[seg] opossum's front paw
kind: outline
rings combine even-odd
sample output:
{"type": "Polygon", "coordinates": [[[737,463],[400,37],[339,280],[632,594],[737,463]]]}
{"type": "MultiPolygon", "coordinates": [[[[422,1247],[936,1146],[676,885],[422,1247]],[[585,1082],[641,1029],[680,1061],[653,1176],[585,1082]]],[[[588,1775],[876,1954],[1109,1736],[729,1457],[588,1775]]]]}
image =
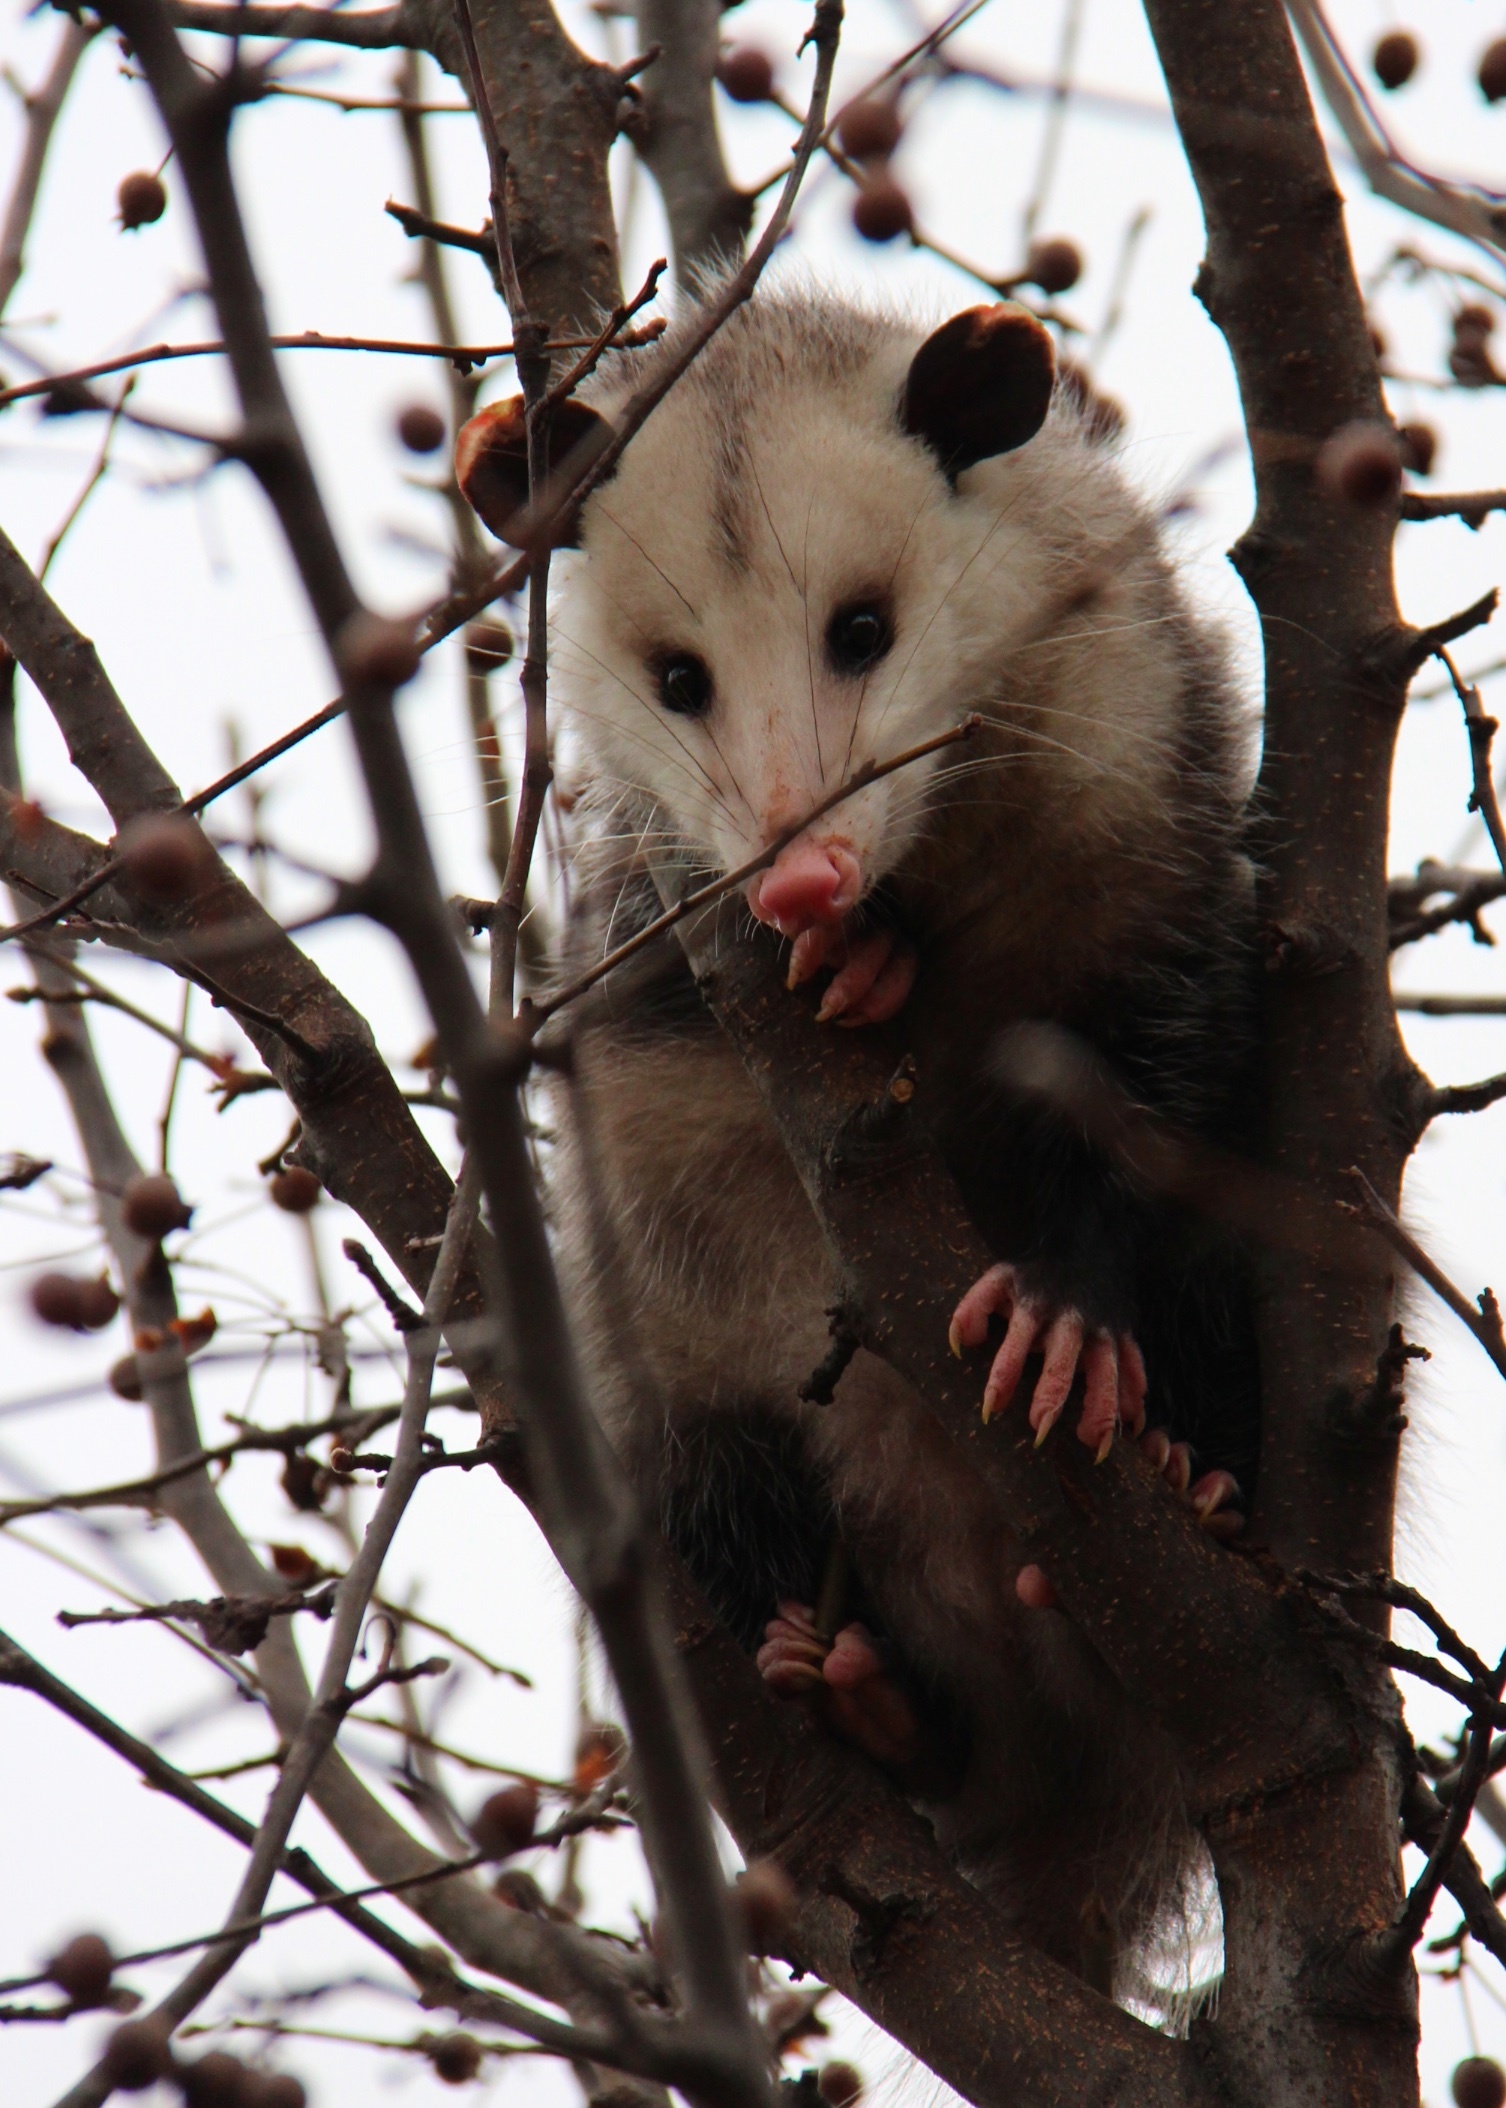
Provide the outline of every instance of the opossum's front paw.
{"type": "Polygon", "coordinates": [[[778,1616],[767,1624],[765,1641],[756,1662],[767,1684],[781,1696],[800,1698],[822,1693],[826,1716],[834,1728],[878,1763],[901,1771],[914,1761],[920,1739],[918,1723],[907,1694],[889,1673],[873,1635],[862,1624],[849,1623],[829,1642],[817,1632],[813,1611],[804,1605],[783,1601],[778,1616]]]}
{"type": "Polygon", "coordinates": [[[890,931],[875,928],[860,936],[850,937],[844,924],[820,924],[803,931],[793,942],[787,984],[793,990],[826,966],[835,969],[817,1012],[819,1022],[835,1022],[847,1028],[884,1022],[898,1013],[909,996],[916,974],[916,953],[890,931]]]}
{"type": "Polygon", "coordinates": [[[1193,1480],[1193,1449],[1185,1442],[1173,1442],[1164,1429],[1147,1429],[1137,1442],[1140,1454],[1177,1494],[1192,1506],[1200,1524],[1214,1536],[1226,1541],[1242,1533],[1246,1519],[1237,1507],[1230,1505],[1241,1497],[1241,1488],[1232,1474],[1222,1469],[1208,1471],[1193,1480]]]}
{"type": "Polygon", "coordinates": [[[1084,1383],[1077,1437],[1101,1459],[1107,1454],[1119,1426],[1136,1435],[1144,1428],[1147,1379],[1139,1348],[1130,1333],[1113,1334],[1089,1323],[1079,1311],[1027,1293],[1015,1268],[1002,1264],[991,1267],[959,1301],[950,1323],[949,1342],[955,1355],[985,1343],[989,1321],[995,1315],[1004,1319],[1007,1333],[992,1362],[983,1397],[982,1415],[985,1422],[1009,1404],[1018,1389],[1031,1354],[1043,1359],[1029,1407],[1029,1423],[1041,1444],[1062,1414],[1080,1371],[1084,1383]]]}

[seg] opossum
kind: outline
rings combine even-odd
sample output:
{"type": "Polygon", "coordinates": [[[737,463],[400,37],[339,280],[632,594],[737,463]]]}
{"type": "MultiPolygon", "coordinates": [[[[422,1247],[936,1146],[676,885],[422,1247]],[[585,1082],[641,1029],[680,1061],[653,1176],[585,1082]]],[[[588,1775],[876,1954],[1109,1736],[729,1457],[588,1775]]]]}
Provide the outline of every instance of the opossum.
{"type": "MultiPolygon", "coordinates": [[[[582,506],[553,615],[554,693],[566,713],[582,776],[568,975],[659,912],[646,867],[655,854],[699,873],[734,870],[790,830],[859,769],[980,713],[975,739],[870,784],[801,829],[744,888],[748,911],[787,942],[790,987],[816,981],[823,1025],[870,1032],[915,1060],[932,1132],[998,1261],[951,1315],[953,1348],[976,1351],[1003,1321],[979,1401],[1094,1448],[1129,1434],[1219,1528],[1258,1465],[1258,1374],[1241,1256],[1134,1185],[1078,1132],[1009,1087],[1008,1030],[1041,1020],[1075,1034],[1119,1087],[1187,1133],[1238,1145],[1254,1115],[1251,872],[1241,811],[1249,742],[1221,653],[1179,592],[1153,516],[1118,468],[1090,389],[1058,379],[1047,330],[1014,305],[972,309],[932,331],[806,288],[758,297],[723,325],[582,506]]],[[[585,1356],[613,1437],[665,1532],[778,1691],[811,1695],[929,1811],[947,1848],[1025,1936],[1103,1988],[1164,1921],[1196,1856],[1170,1752],[1050,1600],[1050,1589],[903,1380],[859,1351],[825,1408],[798,1397],[825,1348],[836,1279],[819,1227],[759,1099],[668,937],[578,1007],[574,1086],[589,1110],[590,1160],[568,1159],[554,1195],[585,1356]],[[834,1536],[854,1574],[848,1620],[832,1640],[813,1613],[834,1536]]],[[[494,530],[518,539],[525,493],[519,407],[506,403],[467,426],[457,456],[462,485],[494,530]]],[[[681,341],[674,329],[659,347],[620,362],[556,423],[555,450],[586,459],[627,397],[681,341]]]]}

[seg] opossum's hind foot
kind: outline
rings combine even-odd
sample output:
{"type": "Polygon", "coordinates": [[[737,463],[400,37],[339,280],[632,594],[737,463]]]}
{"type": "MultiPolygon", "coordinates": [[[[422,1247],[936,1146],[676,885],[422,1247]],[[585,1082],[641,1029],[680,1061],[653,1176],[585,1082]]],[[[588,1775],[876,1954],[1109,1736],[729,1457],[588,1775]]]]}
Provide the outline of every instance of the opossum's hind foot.
{"type": "Polygon", "coordinates": [[[874,1636],[860,1623],[847,1624],[830,1642],[819,1634],[810,1607],[783,1601],[778,1616],[767,1625],[765,1643],[757,1655],[757,1665],[767,1684],[781,1696],[803,1698],[821,1693],[825,1715],[834,1729],[886,1768],[903,1773],[914,1764],[921,1745],[920,1727],[908,1694],[890,1674],[874,1636]]]}
{"type": "Polygon", "coordinates": [[[1018,1389],[1031,1355],[1040,1355],[1042,1364],[1031,1398],[1028,1421],[1040,1444],[1062,1415],[1079,1374],[1082,1379],[1082,1403],[1077,1436],[1102,1461],[1120,1427],[1135,1435],[1144,1428],[1147,1378],[1139,1348],[1129,1333],[1114,1335],[1089,1323],[1078,1310],[1026,1293],[1014,1268],[1002,1264],[990,1268],[959,1301],[951,1321],[949,1340],[954,1354],[985,1343],[990,1318],[996,1315],[1005,1320],[1006,1335],[994,1358],[984,1392],[982,1415],[985,1422],[1008,1405],[1018,1389]]]}
{"type": "Polygon", "coordinates": [[[1211,1470],[1193,1479],[1193,1453],[1187,1442],[1173,1442],[1164,1429],[1148,1429],[1140,1436],[1137,1446],[1140,1454],[1177,1495],[1192,1505],[1200,1525],[1224,1542],[1241,1534],[1246,1520],[1237,1506],[1230,1505],[1242,1497],[1238,1481],[1226,1469],[1211,1470]]]}
{"type": "Polygon", "coordinates": [[[836,969],[818,1007],[818,1022],[835,1022],[848,1028],[884,1022],[898,1013],[909,996],[915,978],[916,958],[913,950],[888,930],[874,929],[854,938],[849,935],[845,924],[818,924],[801,932],[794,940],[786,984],[794,989],[827,966],[836,969]]]}

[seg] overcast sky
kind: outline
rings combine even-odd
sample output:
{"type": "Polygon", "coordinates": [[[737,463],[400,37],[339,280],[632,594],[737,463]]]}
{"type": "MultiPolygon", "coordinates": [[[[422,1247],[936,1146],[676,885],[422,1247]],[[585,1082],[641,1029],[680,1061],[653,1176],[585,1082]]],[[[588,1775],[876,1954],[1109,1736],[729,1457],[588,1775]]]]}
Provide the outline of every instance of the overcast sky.
{"type": "MultiPolygon", "coordinates": [[[[1129,406],[1126,469],[1150,493],[1194,496],[1176,539],[1198,601],[1225,631],[1247,693],[1259,692],[1249,605],[1222,555],[1250,509],[1235,394],[1224,345],[1190,294],[1201,226],[1138,5],[1087,0],[1074,105],[1040,227],[1078,240],[1088,269],[1062,306],[1092,337],[1104,317],[1128,224],[1148,208],[1120,328],[1100,353],[1098,379],[1129,406]]],[[[317,636],[260,495],[237,467],[204,476],[198,450],[128,433],[49,578],[68,614],[93,637],[129,709],[185,789],[222,770],[231,723],[247,749],[286,729],[332,692],[317,636]]],[[[29,1697],[0,1690],[1,1973],[22,1974],[75,1929],[100,1928],[123,1950],[181,1937],[216,1922],[242,1869],[239,1850],[136,1786],[127,1770],[29,1697]]],[[[113,222],[117,182],[165,152],[147,93],[106,39],[91,48],[62,122],[0,362],[7,380],[156,341],[213,335],[186,210],[171,166],[163,221],[127,236],[113,222]]],[[[37,1330],[23,1300],[38,1265],[94,1251],[75,1140],[37,1047],[36,1013],[0,1003],[1,1145],[56,1159],[57,1187],[0,1204],[0,1493],[100,1482],[148,1464],[144,1416],[98,1389],[125,1329],[75,1341],[37,1330]],[[74,1388],[46,1410],[23,1401],[74,1388]]],[[[235,159],[275,329],[427,336],[410,247],[382,205],[411,197],[394,121],[276,97],[238,117],[235,159]]],[[[488,1476],[430,1477],[401,1530],[387,1585],[535,1681],[531,1691],[471,1668],[443,1718],[457,1746],[555,1774],[567,1767],[576,1706],[571,1603],[528,1519],[488,1476]]],[[[110,1518],[0,1533],[0,1622],[72,1682],[194,1770],[266,1750],[265,1722],[179,1641],[149,1626],[61,1632],[56,1609],[100,1607],[121,1585],[155,1597],[204,1592],[204,1578],[168,1526],[116,1548],[110,1518]]],[[[203,1202],[180,1281],[186,1306],[213,1302],[227,1359],[197,1376],[208,1439],[237,1411],[274,1420],[327,1409],[326,1386],[294,1352],[256,1375],[247,1356],[315,1299],[303,1228],[267,1207],[253,1166],[284,1134],[288,1110],[276,1093],[244,1099],[220,1117],[191,1070],[182,1083],[173,1158],[188,1198],[203,1202]]],[[[1448,1314],[1420,1300],[1409,1324],[1436,1357],[1414,1383],[1401,1566],[1486,1655],[1506,1645],[1506,1412],[1495,1372],[1448,1314]]],[[[443,586],[446,513],[392,433],[397,408],[444,401],[442,374],[415,361],[309,352],[282,361],[361,589],[392,611],[418,606],[443,586]]],[[[1043,99],[959,85],[935,94],[912,123],[896,165],[927,233],[991,273],[1014,267],[1042,137],[1043,99]]],[[[1506,111],[1485,108],[1472,74],[1493,18],[1466,0],[1430,0],[1421,76],[1386,108],[1416,158],[1490,184],[1506,170],[1506,111]]],[[[1468,1293],[1506,1278],[1502,1198],[1506,1107],[1430,1134],[1408,1184],[1412,1220],[1468,1293]]],[[[449,889],[487,892],[480,816],[453,645],[434,653],[403,700],[404,729],[449,889]]],[[[780,263],[939,316],[980,298],[976,282],[928,254],[856,241],[844,181],[819,171],[780,263]]],[[[1484,853],[1465,813],[1469,755],[1455,705],[1419,700],[1401,738],[1391,868],[1484,853]]],[[[324,870],[358,872],[370,839],[340,726],[267,775],[264,820],[282,846],[324,870]]],[[[38,556],[87,476],[102,434],[97,418],[44,422],[27,406],[0,420],[0,524],[38,556]]],[[[1403,529],[1397,562],[1402,608],[1417,623],[1457,610],[1501,578],[1506,525],[1453,523],[1403,529]]],[[[399,1060],[427,1033],[402,959],[384,935],[342,923],[305,940],[399,1060]]],[[[1443,434],[1435,484],[1479,488],[1506,480],[1499,396],[1439,397],[1422,385],[1392,389],[1399,416],[1427,416],[1443,434]]],[[[299,2042],[285,2053],[320,2104],[442,2097],[422,2063],[299,2042]]],[[[955,47],[1029,82],[1052,75],[1062,8],[993,0],[955,47]]],[[[40,2104],[72,2080],[103,2025],[0,2032],[0,2096],[40,2104]]],[[[150,1156],[168,1070],[160,1041],[108,1014],[94,1024],[138,1151],[150,1156]]],[[[336,1925],[317,1920],[271,1935],[235,1980],[269,1988],[378,1964],[336,1925]]],[[[1375,306],[1397,368],[1422,377],[1444,371],[1447,289],[1392,282],[1375,306]]],[[[104,816],[23,683],[27,785],[59,818],[104,833],[104,816]]],[[[1367,278],[1402,244],[1500,276],[1461,244],[1371,201],[1343,165],[1354,245],[1367,278]]],[[[1408,1022],[1413,1051],[1437,1081],[1468,1080],[1506,1067],[1506,1021],[1408,1022]]],[[[145,371],[134,404],[211,427],[231,414],[224,371],[208,358],[145,371]]],[[[845,97],[913,38],[916,18],[883,0],[853,0],[837,81],[845,97]]],[[[434,120],[443,214],[474,226],[486,215],[484,166],[471,122],[434,120]]],[[[728,39],[762,44],[799,101],[810,70],[793,59],[808,13],[790,0],[752,0],[726,17],[728,39]]],[[[1506,990],[1495,957],[1455,932],[1402,959],[1406,988],[1506,990]]],[[[296,1538],[333,1559],[334,1535],[287,1510],[269,1464],[236,1469],[235,1504],[253,1538],[296,1538]]],[[[626,1926],[646,1892],[631,1844],[591,1842],[584,1863],[600,1921],[626,1926]]],[[[733,173],[751,183],[777,167],[792,131],[780,114],[723,107],[733,173]]],[[[1457,1990],[1427,1988],[1425,2084],[1437,2104],[1467,2035],[1457,1990]]],[[[293,62],[299,79],[367,94],[387,92],[396,60],[308,49],[293,62]]],[[[467,335],[494,342],[507,328],[482,266],[457,255],[450,270],[467,335]]],[[[398,1362],[380,1313],[356,1324],[358,1399],[393,1397],[398,1362]]],[[[57,21],[9,11],[0,56],[29,85],[49,63],[57,21]]],[[[379,1994],[317,2005],[310,2025],[404,2033],[409,2017],[379,1994]]],[[[356,1223],[328,1204],[315,1221],[332,1299],[366,1306],[338,1246],[356,1223]]],[[[650,184],[640,179],[623,268],[633,284],[665,243],[650,184]]],[[[502,2102],[569,2100],[570,2082],[529,2060],[490,2082],[502,2102]]],[[[179,998],[164,974],[91,958],[125,993],[170,1017],[179,998]]],[[[1398,10],[1347,0],[1334,18],[1357,58],[1398,10]]],[[[232,1025],[196,996],[189,1029],[211,1046],[248,1052],[232,1025]]],[[[275,866],[271,902],[291,916],[319,898],[318,885],[275,866]]],[[[1472,2000],[1481,2046],[1506,2055],[1506,2014],[1481,1990],[1472,2000]]],[[[309,1809],[297,1833],[336,1874],[356,1868],[309,1809]]],[[[1409,1686],[1409,1717],[1424,1736],[1454,1724],[1444,1704],[1409,1686]]],[[[11,99],[0,102],[0,185],[8,186],[20,125],[11,99]]],[[[1506,655],[1495,630],[1461,647],[1466,667],[1506,655]]],[[[857,2021],[843,2034],[875,2077],[885,2060],[857,2021]]],[[[257,1816],[266,1773],[220,1789],[257,1816]]],[[[885,2091],[923,2100],[930,2086],[893,2067],[885,2091]]],[[[602,49],[600,19],[578,7],[569,16],[583,42],[602,49]]],[[[171,1962],[131,1977],[151,1994],[176,1977],[171,1962]]],[[[448,1120],[422,1114],[438,1148],[455,1161],[448,1120]]],[[[230,799],[216,824],[242,833],[247,808],[230,799]]],[[[438,1421],[453,1447],[468,1423],[438,1421]]]]}

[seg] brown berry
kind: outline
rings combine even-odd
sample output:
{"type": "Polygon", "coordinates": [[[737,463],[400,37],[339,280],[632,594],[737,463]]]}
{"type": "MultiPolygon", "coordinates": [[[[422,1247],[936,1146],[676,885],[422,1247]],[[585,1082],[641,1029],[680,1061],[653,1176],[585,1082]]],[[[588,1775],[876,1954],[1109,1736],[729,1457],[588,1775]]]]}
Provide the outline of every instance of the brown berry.
{"type": "Polygon", "coordinates": [[[572,1785],[577,1794],[584,1795],[594,1790],[620,1766],[627,1752],[626,1737],[620,1728],[610,1723],[592,1723],[583,1730],[577,1741],[572,1785]]]}
{"type": "Polygon", "coordinates": [[[1473,2056],[1460,2062],[1451,2074],[1451,2089],[1457,2108],[1502,2108],[1506,2101],[1506,2072],[1494,2058],[1473,2056]]]}
{"type": "Polygon", "coordinates": [[[73,1938],[49,1964],[49,1977],[78,2007],[94,2007],[102,2003],[110,1987],[114,1964],[111,1950],[107,1942],[98,1934],[86,1933],[73,1938]]]}
{"type": "Polygon", "coordinates": [[[272,1175],[268,1184],[268,1192],[275,1206],[285,1212],[301,1215],[310,1212],[318,1203],[322,1188],[317,1176],[303,1166],[286,1166],[272,1175]]]}
{"type": "Polygon", "coordinates": [[[159,176],[149,171],[136,171],[122,179],[117,192],[117,204],[122,230],[131,231],[155,222],[163,216],[167,202],[166,189],[159,176]]]}
{"type": "Polygon", "coordinates": [[[725,50],[718,56],[717,77],[729,97],[738,103],[751,104],[769,100],[774,84],[774,68],[766,52],[754,46],[742,46],[725,50]]]}
{"type": "Polygon", "coordinates": [[[302,1546],[285,1543],[271,1543],[268,1548],[272,1565],[279,1576],[294,1586],[305,1586],[318,1579],[323,1571],[319,1564],[302,1546]]]}
{"type": "Polygon", "coordinates": [[[1438,441],[1434,428],[1423,422],[1411,422],[1401,426],[1398,433],[1402,451],[1403,467],[1416,475],[1424,477],[1430,475],[1436,456],[1438,441]]]}
{"type": "Polygon", "coordinates": [[[480,2071],[483,2059],[482,2045],[474,2036],[462,2031],[456,2031],[433,2040],[427,2049],[437,2077],[445,2084],[457,2086],[475,2079],[480,2071]]]}
{"type": "Polygon", "coordinates": [[[110,1389],[118,1397],[127,1402],[140,1403],[144,1395],[139,1365],[133,1353],[122,1357],[111,1366],[106,1379],[110,1389]]]}
{"type": "Polygon", "coordinates": [[[80,1282],[79,1301],[79,1319],[84,1330],[99,1330],[111,1323],[120,1307],[120,1299],[105,1274],[98,1277],[80,1282]]]}
{"type": "Polygon", "coordinates": [[[446,420],[428,404],[414,403],[404,407],[396,416],[396,431],[404,448],[416,454],[433,454],[443,445],[448,435],[446,420]]]}
{"type": "Polygon", "coordinates": [[[735,1880],[734,1896],[742,1918],[749,1954],[768,1955],[792,1924],[798,1905],[797,1893],[790,1879],[773,1860],[763,1859],[752,1862],[735,1880]]]}
{"type": "Polygon", "coordinates": [[[1024,278],[1038,286],[1048,297],[1054,297],[1071,289],[1080,280],[1083,268],[1082,254],[1076,244],[1064,237],[1034,240],[1028,249],[1023,274],[1024,278]]]}
{"type": "Polygon", "coordinates": [[[854,230],[864,239],[876,243],[885,243],[911,231],[914,214],[906,193],[888,173],[877,173],[859,185],[852,209],[854,230]]]}
{"type": "Polygon", "coordinates": [[[468,626],[464,634],[467,668],[471,674],[487,675],[506,665],[513,655],[515,646],[512,631],[503,623],[492,621],[476,621],[468,626]]]}
{"type": "Polygon", "coordinates": [[[128,2092],[144,2091],[171,2072],[173,2060],[168,2034],[160,2024],[151,2020],[131,2020],[115,2029],[106,2043],[102,2060],[104,2071],[112,2085],[128,2092]]]}
{"type": "Polygon", "coordinates": [[[1315,475],[1321,488],[1330,496],[1360,509],[1378,509],[1393,502],[1400,485],[1401,453],[1393,430],[1377,422],[1357,420],[1334,433],[1318,452],[1315,475]]]}
{"type": "Polygon", "coordinates": [[[249,2108],[248,2083],[253,2076],[236,2058],[223,2051],[210,2051],[190,2064],[180,2066],[176,2075],[186,2108],[244,2108],[249,2108]]]}
{"type": "Polygon", "coordinates": [[[183,1202],[172,1176],[165,1173],[137,1175],[127,1182],[122,1194],[122,1213],[126,1226],[136,1235],[156,1241],[173,1231],[188,1228],[194,1211],[183,1202]]]}
{"type": "Polygon", "coordinates": [[[1377,41],[1372,54],[1372,69],[1383,87],[1393,92],[1404,85],[1413,77],[1419,63],[1420,51],[1416,38],[1409,32],[1399,30],[1386,33],[1377,41]]]}
{"type": "Polygon", "coordinates": [[[1506,97],[1506,38],[1498,38],[1487,47],[1481,58],[1477,76],[1479,85],[1487,101],[1493,104],[1506,97]]]}
{"type": "Polygon", "coordinates": [[[302,2082],[290,2073],[276,2073],[268,2074],[248,2072],[247,2076],[251,2083],[245,2093],[245,2108],[306,2108],[307,2092],[302,2082]]]}
{"type": "Polygon", "coordinates": [[[471,1832],[479,1849],[495,1857],[504,1857],[525,1848],[533,1839],[539,1807],[538,1789],[529,1782],[521,1781],[491,1795],[481,1806],[471,1824],[471,1832]]]}
{"type": "Polygon", "coordinates": [[[828,2108],[848,2108],[860,2099],[864,2088],[863,2076],[853,2065],[841,2061],[833,2061],[822,2068],[817,2081],[817,2093],[828,2108]]]}
{"type": "Polygon", "coordinates": [[[295,1451],[287,1457],[281,1475],[281,1483],[292,1507],[301,1512],[317,1513],[322,1509],[327,1480],[323,1467],[304,1451],[295,1451]]]}
{"type": "Polygon", "coordinates": [[[128,883],[146,902],[165,906],[180,902],[200,888],[215,870],[215,855],[195,823],[183,814],[140,814],[122,826],[115,845],[128,883]]]}
{"type": "Polygon", "coordinates": [[[43,1322],[57,1327],[81,1331],[100,1329],[111,1321],[119,1308],[119,1301],[105,1276],[93,1279],[50,1271],[38,1277],[31,1285],[30,1300],[35,1315],[43,1322]]]}
{"type": "Polygon", "coordinates": [[[849,105],[838,120],[837,133],[839,142],[846,154],[855,160],[882,159],[892,154],[902,135],[902,121],[895,103],[883,97],[864,97],[849,105]]]}
{"type": "Polygon", "coordinates": [[[1452,319],[1452,329],[1455,342],[1477,344],[1486,342],[1494,331],[1496,319],[1493,309],[1478,303],[1468,303],[1458,309],[1452,319]]]}
{"type": "Polygon", "coordinates": [[[413,625],[364,611],[348,619],[338,635],[336,656],[346,686],[401,687],[416,674],[421,657],[413,625]]]}

